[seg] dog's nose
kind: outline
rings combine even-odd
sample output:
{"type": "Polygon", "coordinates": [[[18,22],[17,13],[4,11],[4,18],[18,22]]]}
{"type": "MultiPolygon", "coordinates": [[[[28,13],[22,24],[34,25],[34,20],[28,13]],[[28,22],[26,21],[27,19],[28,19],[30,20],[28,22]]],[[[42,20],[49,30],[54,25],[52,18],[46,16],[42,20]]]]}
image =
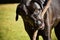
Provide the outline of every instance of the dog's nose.
{"type": "Polygon", "coordinates": [[[43,25],[41,24],[43,23],[39,20],[35,20],[37,21],[35,23],[39,26],[43,25]]]}
{"type": "Polygon", "coordinates": [[[38,25],[41,25],[41,21],[38,21],[38,25]]]}
{"type": "Polygon", "coordinates": [[[36,23],[36,24],[38,27],[38,29],[43,30],[44,30],[44,24],[41,20],[37,20],[36,23]]]}

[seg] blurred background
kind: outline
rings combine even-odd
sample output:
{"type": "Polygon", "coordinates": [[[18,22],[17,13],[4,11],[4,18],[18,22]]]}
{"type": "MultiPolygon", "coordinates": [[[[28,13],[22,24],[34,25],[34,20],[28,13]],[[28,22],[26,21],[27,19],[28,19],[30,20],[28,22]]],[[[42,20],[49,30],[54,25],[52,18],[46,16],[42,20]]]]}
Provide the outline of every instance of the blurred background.
{"type": "MultiPolygon", "coordinates": [[[[8,3],[10,4],[0,4],[0,40],[30,40],[30,39],[24,28],[23,18],[22,20],[21,16],[19,16],[19,20],[17,21],[15,21],[16,9],[16,8],[19,3],[14,3],[12,4],[8,3]]],[[[52,40],[57,40],[56,35],[55,37],[54,28],[52,31],[51,38],[52,36],[52,40]]],[[[43,40],[44,39],[40,36],[39,35],[39,40],[43,40]]],[[[1,3],[1,0],[0,2],[1,3]]]]}

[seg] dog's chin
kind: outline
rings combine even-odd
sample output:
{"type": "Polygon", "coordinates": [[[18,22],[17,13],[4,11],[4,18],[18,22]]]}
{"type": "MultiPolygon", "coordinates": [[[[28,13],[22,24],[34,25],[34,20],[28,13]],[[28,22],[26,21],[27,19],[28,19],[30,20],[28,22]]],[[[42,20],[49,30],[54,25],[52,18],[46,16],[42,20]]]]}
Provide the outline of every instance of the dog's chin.
{"type": "Polygon", "coordinates": [[[45,26],[44,28],[45,25],[44,24],[40,24],[39,26],[38,24],[38,29],[40,30],[44,30],[45,26]]]}
{"type": "Polygon", "coordinates": [[[43,25],[42,28],[40,25],[39,29],[41,30],[45,30],[44,29],[43,25]]]}
{"type": "Polygon", "coordinates": [[[40,27],[41,30],[44,30],[45,26],[45,24],[43,22],[42,25],[40,27]]]}

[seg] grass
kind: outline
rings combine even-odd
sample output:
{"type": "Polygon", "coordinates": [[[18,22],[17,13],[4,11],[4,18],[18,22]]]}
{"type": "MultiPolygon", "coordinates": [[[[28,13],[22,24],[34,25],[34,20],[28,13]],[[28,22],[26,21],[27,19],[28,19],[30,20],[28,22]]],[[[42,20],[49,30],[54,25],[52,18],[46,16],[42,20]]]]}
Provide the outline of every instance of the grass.
{"type": "MultiPolygon", "coordinates": [[[[19,20],[17,21],[15,21],[15,17],[16,13],[15,14],[16,10],[17,4],[0,4],[0,40],[30,40],[30,39],[24,28],[24,24],[21,17],[19,15],[19,20]]],[[[52,35],[52,40],[57,40],[57,39],[55,35],[54,30],[52,30],[52,34],[51,37],[52,35]]],[[[42,39],[41,35],[40,38],[39,36],[40,40],[42,40],[42,39]]]]}

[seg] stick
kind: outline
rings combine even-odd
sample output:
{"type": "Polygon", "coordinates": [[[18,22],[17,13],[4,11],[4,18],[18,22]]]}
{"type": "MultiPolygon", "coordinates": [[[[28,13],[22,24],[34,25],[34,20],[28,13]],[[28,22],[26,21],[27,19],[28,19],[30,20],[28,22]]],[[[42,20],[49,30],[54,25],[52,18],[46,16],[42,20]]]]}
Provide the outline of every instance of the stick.
{"type": "Polygon", "coordinates": [[[38,30],[36,30],[33,35],[33,40],[37,40],[36,39],[38,33],[38,30]]]}
{"type": "Polygon", "coordinates": [[[51,0],[48,0],[48,2],[46,6],[45,7],[45,8],[41,14],[43,19],[44,14],[45,14],[49,7],[50,6],[51,0]]]}

